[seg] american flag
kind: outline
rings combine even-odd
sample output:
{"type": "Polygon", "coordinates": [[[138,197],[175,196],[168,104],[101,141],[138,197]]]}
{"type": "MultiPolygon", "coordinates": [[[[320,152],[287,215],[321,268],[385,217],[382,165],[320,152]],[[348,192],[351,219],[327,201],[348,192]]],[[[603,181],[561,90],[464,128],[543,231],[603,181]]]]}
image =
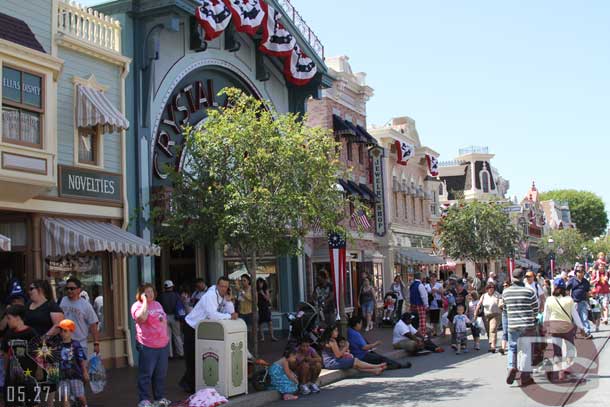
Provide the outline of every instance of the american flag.
{"type": "Polygon", "coordinates": [[[317,217],[310,225],[310,231],[312,231],[314,233],[321,233],[323,230],[321,226],[320,220],[317,217]]]}
{"type": "Polygon", "coordinates": [[[337,314],[335,319],[340,320],[340,300],[342,294],[344,296],[346,280],[346,239],[337,233],[330,233],[328,237],[330,264],[335,296],[337,314]]]}
{"type": "Polygon", "coordinates": [[[358,225],[362,228],[366,230],[369,230],[372,226],[366,214],[363,210],[357,210],[359,211],[355,211],[352,215],[352,220],[358,225]]]}

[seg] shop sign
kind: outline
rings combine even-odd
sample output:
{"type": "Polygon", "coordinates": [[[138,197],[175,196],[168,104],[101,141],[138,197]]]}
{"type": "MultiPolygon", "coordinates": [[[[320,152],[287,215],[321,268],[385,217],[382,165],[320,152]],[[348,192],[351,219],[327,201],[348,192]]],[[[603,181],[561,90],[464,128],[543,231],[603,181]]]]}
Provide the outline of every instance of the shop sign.
{"type": "Polygon", "coordinates": [[[373,182],[373,188],[376,200],[374,209],[375,211],[375,233],[379,236],[385,236],[386,230],[384,196],[383,169],[383,163],[384,151],[383,147],[376,146],[368,150],[372,160],[373,182]]]}
{"type": "Polygon", "coordinates": [[[17,103],[21,103],[37,107],[42,107],[42,78],[19,70],[7,67],[3,67],[2,74],[2,97],[17,103]]]}
{"type": "Polygon", "coordinates": [[[122,175],[81,168],[64,166],[59,166],[59,196],[99,200],[120,203],[122,200],[122,175]]]}

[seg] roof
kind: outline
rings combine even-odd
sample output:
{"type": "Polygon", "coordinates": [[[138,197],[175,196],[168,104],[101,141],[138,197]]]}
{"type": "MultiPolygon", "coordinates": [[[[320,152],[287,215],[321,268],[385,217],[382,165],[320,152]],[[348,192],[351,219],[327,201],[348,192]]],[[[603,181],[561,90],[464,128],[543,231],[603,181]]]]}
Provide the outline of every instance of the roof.
{"type": "Polygon", "coordinates": [[[23,21],[14,17],[1,13],[0,14],[0,38],[41,52],[45,53],[44,49],[38,41],[28,25],[23,21]]]}

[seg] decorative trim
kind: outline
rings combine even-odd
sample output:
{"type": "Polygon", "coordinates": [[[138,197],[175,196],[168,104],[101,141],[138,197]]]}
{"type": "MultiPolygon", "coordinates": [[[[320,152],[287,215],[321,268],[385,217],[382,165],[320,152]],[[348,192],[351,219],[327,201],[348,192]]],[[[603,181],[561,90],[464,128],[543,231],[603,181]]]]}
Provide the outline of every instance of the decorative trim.
{"type": "Polygon", "coordinates": [[[41,175],[48,175],[48,164],[47,159],[29,156],[21,154],[13,153],[2,152],[2,168],[7,170],[24,172],[41,175]],[[5,160],[6,160],[5,156],[13,156],[20,157],[32,160],[44,161],[44,167],[45,167],[44,171],[32,169],[27,167],[23,167],[11,165],[6,165],[5,160]]]}
{"type": "Polygon", "coordinates": [[[80,52],[93,57],[99,59],[121,66],[127,65],[131,63],[131,59],[120,54],[106,50],[100,48],[82,41],[74,36],[61,32],[57,32],[55,41],[60,46],[80,52]]]}
{"type": "Polygon", "coordinates": [[[92,88],[102,92],[106,92],[108,90],[108,86],[100,84],[96,79],[94,74],[90,74],[87,78],[78,77],[76,76],[72,77],[72,83],[76,85],[80,85],[92,88]]]}
{"type": "Polygon", "coordinates": [[[46,69],[52,71],[54,80],[57,81],[58,78],[63,67],[64,61],[48,54],[2,39],[0,39],[0,53],[5,53],[14,59],[26,62],[46,69]]]}

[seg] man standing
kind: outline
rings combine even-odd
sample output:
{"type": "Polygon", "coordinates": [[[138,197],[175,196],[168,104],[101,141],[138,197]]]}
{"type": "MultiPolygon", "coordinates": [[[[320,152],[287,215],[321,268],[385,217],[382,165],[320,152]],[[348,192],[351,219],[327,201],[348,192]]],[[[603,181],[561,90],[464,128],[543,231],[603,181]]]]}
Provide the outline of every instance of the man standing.
{"type": "Polygon", "coordinates": [[[428,300],[428,293],[421,281],[421,273],[417,271],[414,275],[414,281],[412,282],[409,291],[410,291],[411,313],[417,312],[419,321],[418,326],[418,331],[420,335],[425,336],[426,334],[426,316],[429,305],[428,300]]]}
{"type": "MultiPolygon", "coordinates": [[[[517,364],[517,357],[518,351],[522,351],[525,359],[532,357],[531,345],[519,349],[519,338],[535,334],[535,322],[539,307],[536,295],[532,289],[526,286],[523,282],[525,272],[522,268],[518,268],[513,271],[512,278],[513,284],[509,287],[505,289],[502,296],[508,319],[508,373],[506,381],[511,386],[516,377],[518,371],[517,364]]],[[[526,386],[534,384],[531,373],[521,370],[521,386],[526,386]]],[[[526,367],[521,366],[522,369],[526,367]]]]}
{"type": "Polygon", "coordinates": [[[584,326],[586,339],[592,339],[591,331],[588,315],[588,300],[590,289],[591,289],[589,281],[584,278],[585,271],[583,266],[579,265],[576,270],[576,275],[569,280],[567,287],[571,292],[572,297],[577,306],[577,309],[584,326]]]}
{"type": "Polygon", "coordinates": [[[174,289],[174,284],[172,280],[167,280],[163,282],[164,291],[159,296],[158,300],[167,316],[167,324],[168,336],[170,339],[170,357],[183,357],[184,353],[183,342],[180,323],[180,319],[178,315],[178,310],[179,302],[182,301],[179,295],[174,289]]]}
{"type": "Polygon", "coordinates": [[[230,319],[235,320],[239,317],[236,312],[229,314],[223,312],[226,294],[229,288],[230,280],[226,277],[222,276],[217,280],[217,284],[210,287],[198,302],[193,310],[185,317],[184,332],[184,346],[185,364],[186,370],[179,384],[187,392],[191,394],[195,392],[195,330],[200,322],[206,320],[221,320],[230,319]]]}
{"type": "Polygon", "coordinates": [[[481,294],[483,285],[482,280],[482,275],[481,271],[476,271],[475,276],[472,281],[472,287],[474,291],[475,291],[479,294],[481,294]]]}
{"type": "Polygon", "coordinates": [[[195,281],[195,289],[191,296],[190,301],[191,306],[194,307],[199,301],[203,296],[207,290],[208,289],[204,279],[198,277],[195,281]]]}
{"type": "Polygon", "coordinates": [[[90,303],[81,297],[81,291],[82,285],[80,280],[74,277],[72,277],[67,280],[65,288],[67,296],[61,299],[60,306],[64,313],[65,319],[70,319],[75,323],[76,327],[72,335],[73,340],[78,341],[87,355],[87,339],[90,332],[94,339],[94,352],[99,353],[100,349],[98,324],[99,320],[95,311],[90,303]]]}
{"type": "Polygon", "coordinates": [[[432,336],[440,335],[442,331],[442,327],[440,323],[440,318],[442,303],[442,296],[443,288],[442,284],[438,282],[435,274],[431,274],[429,278],[429,283],[425,285],[426,290],[429,295],[428,299],[432,299],[429,303],[429,310],[430,320],[432,327],[432,336]]]}
{"type": "Polygon", "coordinates": [[[544,290],[535,277],[533,270],[526,270],[526,277],[524,281],[525,286],[531,288],[534,292],[538,301],[539,305],[539,312],[543,312],[544,308],[545,295],[544,290]]]}

